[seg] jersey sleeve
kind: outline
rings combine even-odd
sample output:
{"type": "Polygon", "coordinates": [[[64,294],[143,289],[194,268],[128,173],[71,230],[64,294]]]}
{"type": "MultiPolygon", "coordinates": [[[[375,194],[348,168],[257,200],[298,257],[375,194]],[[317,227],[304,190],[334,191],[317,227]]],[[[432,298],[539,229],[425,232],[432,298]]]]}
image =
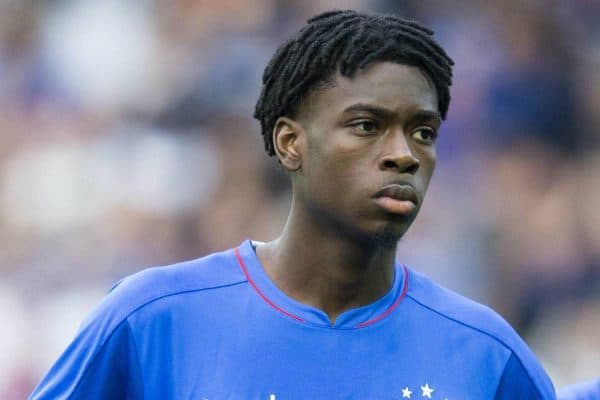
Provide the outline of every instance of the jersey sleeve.
{"type": "Polygon", "coordinates": [[[109,400],[127,399],[135,400],[143,398],[143,393],[140,364],[133,336],[127,320],[123,320],[110,334],[106,336],[92,329],[83,329],[60,357],[30,396],[29,400],[63,399],[76,400],[109,400]]]}
{"type": "Polygon", "coordinates": [[[509,358],[506,364],[497,388],[496,394],[494,400],[510,400],[517,399],[540,400],[556,400],[553,386],[546,374],[542,371],[528,370],[513,352],[509,358]]]}

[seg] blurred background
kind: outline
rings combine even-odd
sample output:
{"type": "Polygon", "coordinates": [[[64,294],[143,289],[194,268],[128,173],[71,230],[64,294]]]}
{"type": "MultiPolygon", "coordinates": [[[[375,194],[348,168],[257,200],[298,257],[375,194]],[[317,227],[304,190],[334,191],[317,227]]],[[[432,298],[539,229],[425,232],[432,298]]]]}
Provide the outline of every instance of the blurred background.
{"type": "Polygon", "coordinates": [[[456,63],[450,114],[440,134],[438,167],[420,217],[399,246],[399,259],[447,286],[495,308],[512,323],[538,355],[558,387],[600,375],[600,13],[599,0],[513,0],[507,1],[359,0],[347,1],[285,0],[60,1],[0,0],[0,319],[0,399],[24,399],[74,335],[83,318],[117,279],[146,267],[193,258],[237,245],[242,239],[270,240],[281,230],[290,204],[287,177],[264,152],[257,121],[251,118],[264,67],[277,46],[316,12],[336,7],[398,13],[430,25],[456,63]]]}

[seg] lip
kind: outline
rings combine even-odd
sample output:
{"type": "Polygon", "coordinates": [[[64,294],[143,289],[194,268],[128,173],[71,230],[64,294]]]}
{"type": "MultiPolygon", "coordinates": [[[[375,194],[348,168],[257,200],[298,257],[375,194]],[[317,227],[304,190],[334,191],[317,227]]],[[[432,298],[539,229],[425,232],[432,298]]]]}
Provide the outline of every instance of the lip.
{"type": "Polygon", "coordinates": [[[416,192],[412,186],[407,184],[390,184],[385,186],[376,193],[373,197],[378,198],[388,197],[389,198],[400,201],[409,201],[418,206],[418,197],[416,192]]]}
{"type": "Polygon", "coordinates": [[[391,213],[398,214],[405,214],[414,212],[418,205],[418,197],[416,192],[413,187],[407,184],[389,184],[380,189],[374,196],[375,202],[382,208],[391,213]]]}

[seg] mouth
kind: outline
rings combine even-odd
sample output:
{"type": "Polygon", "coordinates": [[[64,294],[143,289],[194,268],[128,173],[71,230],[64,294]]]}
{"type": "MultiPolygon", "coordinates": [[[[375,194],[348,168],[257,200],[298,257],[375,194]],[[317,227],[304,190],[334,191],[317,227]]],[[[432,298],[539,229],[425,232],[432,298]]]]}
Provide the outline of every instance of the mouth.
{"type": "Polygon", "coordinates": [[[412,186],[405,184],[391,184],[385,186],[374,195],[375,202],[382,208],[387,211],[394,214],[409,214],[415,212],[419,202],[417,194],[412,186]]]}

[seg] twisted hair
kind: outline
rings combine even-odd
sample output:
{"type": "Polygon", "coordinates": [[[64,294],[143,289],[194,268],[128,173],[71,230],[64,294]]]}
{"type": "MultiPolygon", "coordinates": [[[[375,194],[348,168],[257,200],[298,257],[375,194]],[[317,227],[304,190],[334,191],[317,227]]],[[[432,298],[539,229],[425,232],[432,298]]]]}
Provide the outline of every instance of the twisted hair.
{"type": "Polygon", "coordinates": [[[436,90],[438,99],[438,109],[442,118],[445,120],[450,101],[449,86],[451,85],[453,61],[439,45],[432,39],[433,31],[413,21],[406,20],[395,15],[367,14],[349,10],[345,11],[335,10],[316,15],[308,20],[306,25],[294,36],[279,47],[264,70],[262,91],[256,105],[254,117],[260,121],[266,151],[271,156],[275,154],[272,133],[277,119],[282,116],[294,117],[301,102],[309,92],[332,82],[333,75],[338,71],[345,77],[353,77],[357,70],[363,70],[375,62],[387,61],[419,67],[432,82],[436,90]]]}

